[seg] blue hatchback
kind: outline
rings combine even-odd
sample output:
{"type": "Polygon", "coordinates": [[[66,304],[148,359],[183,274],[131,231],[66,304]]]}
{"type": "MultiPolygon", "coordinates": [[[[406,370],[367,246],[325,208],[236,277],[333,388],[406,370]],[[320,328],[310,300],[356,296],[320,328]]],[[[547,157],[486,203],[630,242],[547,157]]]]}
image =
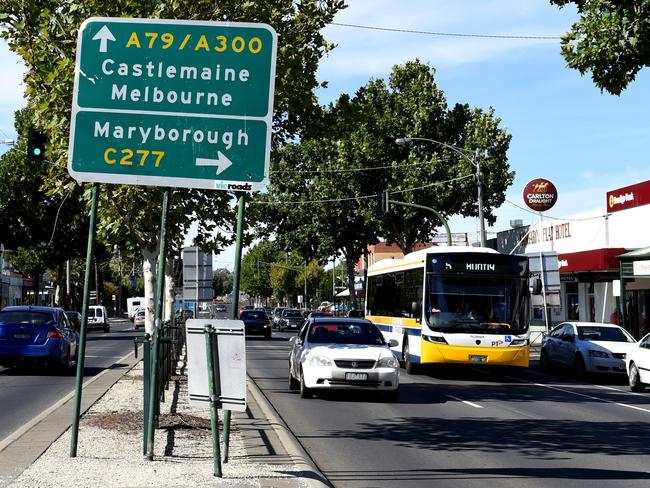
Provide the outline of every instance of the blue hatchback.
{"type": "Polygon", "coordinates": [[[71,370],[77,360],[77,349],[79,337],[72,324],[61,308],[29,306],[10,306],[0,310],[0,366],[18,366],[36,363],[51,365],[63,370],[71,370]]]}

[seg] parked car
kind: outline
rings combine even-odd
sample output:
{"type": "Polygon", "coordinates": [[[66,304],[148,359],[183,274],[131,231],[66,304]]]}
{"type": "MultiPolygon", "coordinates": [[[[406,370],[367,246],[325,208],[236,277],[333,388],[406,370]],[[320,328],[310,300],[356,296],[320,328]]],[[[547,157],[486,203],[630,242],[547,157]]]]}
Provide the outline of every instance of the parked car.
{"type": "Polygon", "coordinates": [[[79,339],[79,335],[61,308],[28,306],[10,306],[0,310],[0,366],[20,366],[32,363],[40,363],[55,367],[64,371],[72,371],[77,361],[77,350],[79,339]]]}
{"type": "Polygon", "coordinates": [[[628,350],[626,358],[626,369],[628,376],[629,386],[632,391],[643,391],[646,385],[650,383],[650,334],[647,334],[635,345],[628,350]]]}
{"type": "Polygon", "coordinates": [[[305,319],[304,319],[300,310],[296,309],[285,309],[282,313],[281,317],[278,324],[279,331],[282,332],[287,329],[291,329],[298,330],[303,324],[305,319]]]}
{"type": "Polygon", "coordinates": [[[289,361],[289,385],[291,390],[300,390],[301,398],[309,397],[315,389],[358,389],[384,392],[392,402],[398,399],[399,391],[399,364],[389,347],[397,346],[397,341],[392,339],[387,343],[379,329],[371,322],[365,319],[322,317],[315,317],[307,321],[298,335],[290,339],[292,346],[289,361]]]}
{"type": "Polygon", "coordinates": [[[610,324],[590,322],[565,322],[554,328],[548,335],[543,338],[540,359],[540,365],[547,370],[552,367],[571,368],[577,377],[581,378],[587,373],[626,373],[626,367],[625,363],[626,355],[634,346],[636,342],[634,338],[620,326],[610,324]]]}
{"type": "Polygon", "coordinates": [[[107,310],[105,306],[99,305],[93,305],[89,306],[88,313],[88,329],[102,329],[104,333],[110,332],[110,327],[107,310]]]}
{"type": "Polygon", "coordinates": [[[240,315],[240,319],[244,322],[246,336],[253,335],[262,335],[267,339],[271,339],[272,330],[271,329],[271,324],[264,310],[244,310],[240,315]]]}
{"type": "Polygon", "coordinates": [[[146,309],[142,308],[135,313],[133,322],[134,324],[134,328],[143,327],[145,326],[145,310],[146,309]]]}
{"type": "Polygon", "coordinates": [[[288,307],[276,307],[273,312],[272,323],[273,328],[279,328],[279,323],[281,319],[282,315],[282,312],[288,307]]]}
{"type": "Polygon", "coordinates": [[[217,313],[226,313],[227,309],[225,304],[215,304],[214,307],[214,312],[217,313]]]}
{"type": "Polygon", "coordinates": [[[72,324],[75,331],[79,332],[81,327],[81,318],[82,318],[80,313],[76,311],[65,311],[65,313],[71,323],[72,324]]]}

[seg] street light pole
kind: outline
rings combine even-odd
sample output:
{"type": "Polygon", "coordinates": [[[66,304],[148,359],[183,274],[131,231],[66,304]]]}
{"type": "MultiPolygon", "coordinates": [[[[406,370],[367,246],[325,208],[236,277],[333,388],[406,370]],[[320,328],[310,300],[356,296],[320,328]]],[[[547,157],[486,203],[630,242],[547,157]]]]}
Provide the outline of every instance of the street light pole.
{"type": "Polygon", "coordinates": [[[428,138],[414,137],[395,138],[395,143],[401,146],[411,142],[418,141],[428,142],[440,145],[449,149],[459,155],[463,157],[473,165],[476,168],[475,177],[477,183],[478,191],[477,199],[478,199],[478,215],[480,223],[480,243],[482,247],[486,247],[486,237],[484,221],[483,194],[483,175],[480,168],[480,159],[477,149],[473,155],[453,145],[428,138]]]}
{"type": "Polygon", "coordinates": [[[478,150],[475,150],[475,157],[474,161],[476,166],[476,179],[478,190],[478,208],[480,228],[480,238],[481,246],[484,247],[486,246],[486,237],[484,219],[483,196],[483,175],[480,168],[480,160],[478,150]]]}

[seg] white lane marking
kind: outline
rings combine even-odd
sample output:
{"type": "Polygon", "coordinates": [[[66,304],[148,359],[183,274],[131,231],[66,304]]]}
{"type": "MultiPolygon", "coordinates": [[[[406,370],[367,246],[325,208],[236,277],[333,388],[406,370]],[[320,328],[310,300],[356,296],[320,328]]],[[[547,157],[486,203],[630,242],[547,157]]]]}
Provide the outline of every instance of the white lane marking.
{"type": "Polygon", "coordinates": [[[474,403],[464,400],[461,399],[452,395],[446,394],[449,397],[455,400],[476,408],[480,409],[484,408],[484,407],[474,403]]]}
{"type": "Polygon", "coordinates": [[[628,408],[650,413],[650,410],[635,406],[601,398],[596,397],[582,393],[577,392],[544,384],[532,382],[525,380],[517,378],[512,377],[508,377],[508,379],[513,379],[525,383],[533,384],[533,385],[555,390],[564,392],[605,403],[608,403],[628,408]]]}

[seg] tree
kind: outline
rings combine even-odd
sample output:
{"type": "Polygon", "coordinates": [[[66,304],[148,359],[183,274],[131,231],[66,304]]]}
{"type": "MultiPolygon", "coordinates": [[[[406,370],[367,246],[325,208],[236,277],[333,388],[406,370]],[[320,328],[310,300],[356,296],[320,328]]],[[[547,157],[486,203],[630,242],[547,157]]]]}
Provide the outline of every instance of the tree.
{"type": "Polygon", "coordinates": [[[256,297],[261,297],[266,299],[272,297],[273,293],[270,280],[270,276],[272,264],[280,260],[282,256],[280,251],[273,241],[262,241],[251,248],[244,256],[242,260],[241,273],[241,281],[240,288],[251,296],[256,297]]]}
{"type": "MultiPolygon", "coordinates": [[[[32,112],[26,108],[15,113],[15,126],[19,137],[16,145],[0,157],[0,225],[4,247],[10,250],[12,264],[22,273],[33,278],[36,298],[39,296],[38,287],[42,273],[48,269],[57,269],[57,284],[61,285],[62,273],[59,269],[65,261],[82,255],[88,226],[84,204],[81,200],[81,187],[74,188],[65,195],[48,195],[43,188],[48,172],[49,161],[35,162],[27,160],[26,137],[32,118],[32,112]]],[[[63,304],[60,296],[57,303],[63,304]]]]}
{"type": "Polygon", "coordinates": [[[607,0],[551,0],[551,3],[563,7],[571,3],[576,4],[580,18],[562,38],[562,53],[570,68],[577,69],[583,75],[590,71],[594,82],[597,87],[612,94],[619,95],[631,83],[642,68],[650,65],[650,0],[633,0],[622,2],[607,0]]]}
{"type": "MultiPolygon", "coordinates": [[[[29,106],[34,109],[36,126],[46,132],[49,142],[48,158],[54,163],[48,176],[48,186],[52,194],[59,194],[77,186],[62,169],[66,168],[77,31],[83,20],[92,16],[119,17],[221,20],[270,23],[278,33],[279,40],[275,86],[273,129],[273,146],[278,147],[288,140],[298,137],[313,117],[315,105],[316,72],[319,60],[331,47],[319,32],[344,5],[342,0],[262,0],[257,2],[196,0],[149,2],[130,0],[107,2],[96,0],[44,0],[36,3],[13,0],[0,0],[0,35],[7,39],[11,50],[22,57],[28,69],[24,79],[29,106]]],[[[157,255],[162,191],[156,188],[125,186],[108,186],[102,191],[99,209],[98,237],[129,251],[140,251],[143,256],[143,273],[145,277],[145,294],[149,301],[146,330],[151,333],[152,321],[155,259],[157,255]]],[[[230,204],[231,194],[193,190],[177,190],[174,194],[168,234],[172,244],[171,249],[178,249],[183,236],[193,221],[199,221],[199,232],[195,244],[207,251],[219,251],[230,242],[234,213],[230,204]]]]}
{"type": "Polygon", "coordinates": [[[352,97],[343,94],[335,103],[324,109],[309,133],[315,136],[283,147],[273,163],[274,178],[268,194],[260,196],[255,207],[260,214],[261,234],[275,234],[280,246],[323,261],[341,251],[347,264],[348,288],[354,304],[354,266],[370,244],[376,243],[380,237],[398,244],[404,253],[411,252],[415,243],[430,240],[442,224],[427,211],[395,206],[384,218],[377,218],[375,195],[384,190],[390,191],[392,199],[434,208],[446,217],[454,215],[476,216],[478,211],[472,159],[478,150],[484,177],[484,209],[487,222],[495,222],[493,210],[504,202],[506,189],[513,181],[514,173],[509,170],[506,154],[510,138],[491,108],[487,111],[459,104],[448,110],[445,96],[435,83],[435,70],[417,60],[393,67],[389,81],[371,80],[352,97]],[[430,138],[458,147],[458,152],[437,144],[415,144],[406,148],[397,147],[395,139],[402,136],[430,138]]]}
{"type": "Polygon", "coordinates": [[[213,272],[213,288],[215,297],[217,297],[231,294],[233,287],[233,278],[232,274],[229,270],[224,268],[220,268],[213,272]]]}

